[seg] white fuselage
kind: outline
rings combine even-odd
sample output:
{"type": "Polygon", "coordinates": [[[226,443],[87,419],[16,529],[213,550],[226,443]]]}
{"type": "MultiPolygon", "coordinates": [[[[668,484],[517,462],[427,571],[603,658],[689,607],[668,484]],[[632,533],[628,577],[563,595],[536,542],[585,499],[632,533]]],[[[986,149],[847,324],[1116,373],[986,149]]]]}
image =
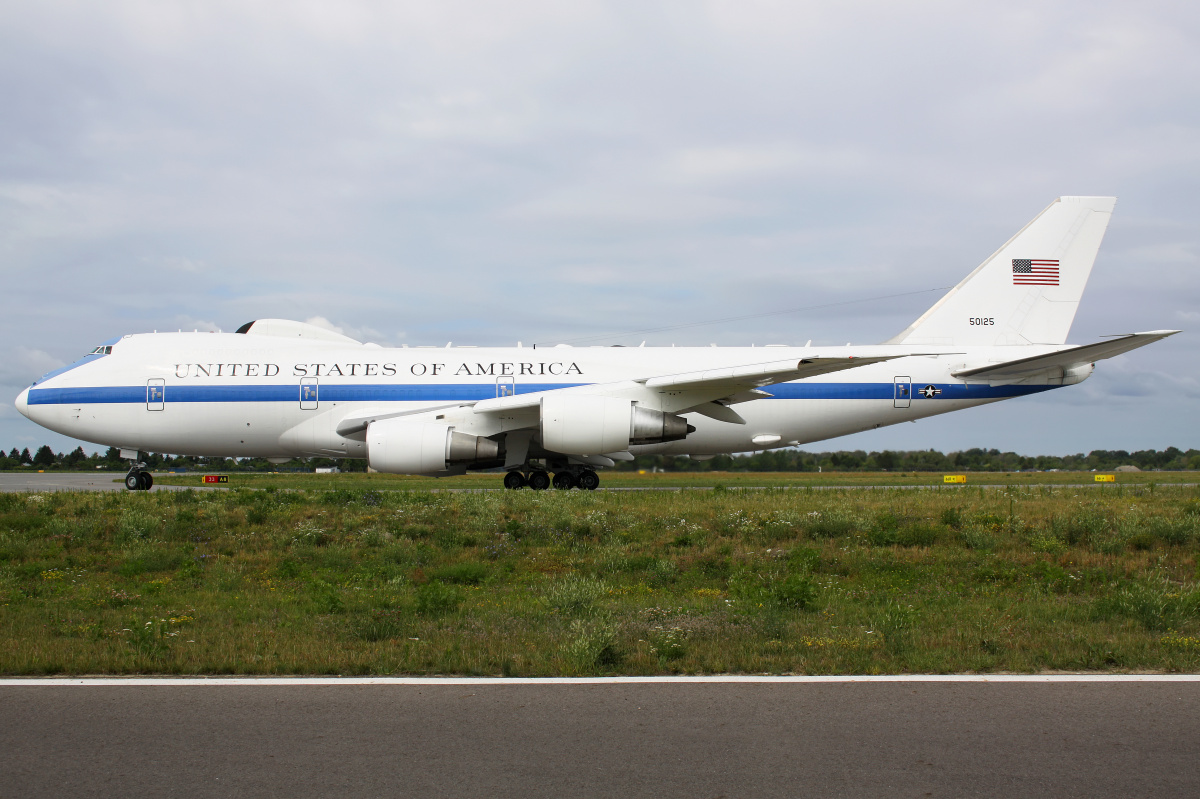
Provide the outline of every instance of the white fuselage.
{"type": "MultiPolygon", "coordinates": [[[[142,334],[107,342],[82,361],[41,378],[17,398],[17,409],[37,423],[71,437],[117,447],[135,461],[139,452],[287,459],[294,456],[365,457],[379,471],[440,475],[503,466],[507,488],[545,488],[552,468],[556,488],[596,488],[595,468],[649,453],[708,456],[799,445],[1077,383],[1090,375],[1096,363],[1178,333],[1165,329],[1117,336],[1075,347],[1065,343],[1115,203],[1113,197],[1060,196],[904,330],[883,345],[863,347],[639,348],[614,347],[382,348],[298,321],[257,318],[234,333],[142,334]]],[[[125,483],[131,490],[151,487],[134,468],[125,483]]]]}
{"type": "MultiPolygon", "coordinates": [[[[30,386],[17,400],[19,410],[38,424],[73,438],[126,449],[189,455],[286,458],[291,456],[368,457],[365,436],[339,434],[339,423],[356,413],[444,408],[451,421],[471,412],[471,404],[494,397],[560,390],[586,391],[587,386],[766,362],[863,353],[922,353],[835,373],[763,387],[767,395],[732,404],[746,424],[729,423],[694,412],[685,415],[695,430],[683,440],[629,447],[630,452],[708,455],[794,446],[1054,388],[1083,379],[1087,373],[997,384],[956,379],[950,374],[966,365],[1001,361],[1059,351],[1057,346],[938,348],[908,346],[720,348],[525,347],[511,348],[388,348],[301,339],[218,333],[162,333],[125,336],[112,344],[110,354],[95,354],[30,386]]],[[[483,433],[503,432],[503,422],[483,433]]]]}

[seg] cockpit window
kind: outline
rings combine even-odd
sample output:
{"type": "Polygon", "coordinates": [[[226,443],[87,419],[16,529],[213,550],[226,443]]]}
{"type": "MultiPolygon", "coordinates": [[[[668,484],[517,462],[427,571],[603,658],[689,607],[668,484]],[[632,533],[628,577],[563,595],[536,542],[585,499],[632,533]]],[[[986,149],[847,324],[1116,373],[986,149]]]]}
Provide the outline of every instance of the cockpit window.
{"type": "Polygon", "coordinates": [[[112,350],[112,345],[108,345],[104,346],[99,346],[89,353],[89,355],[106,355],[111,354],[112,350]]]}

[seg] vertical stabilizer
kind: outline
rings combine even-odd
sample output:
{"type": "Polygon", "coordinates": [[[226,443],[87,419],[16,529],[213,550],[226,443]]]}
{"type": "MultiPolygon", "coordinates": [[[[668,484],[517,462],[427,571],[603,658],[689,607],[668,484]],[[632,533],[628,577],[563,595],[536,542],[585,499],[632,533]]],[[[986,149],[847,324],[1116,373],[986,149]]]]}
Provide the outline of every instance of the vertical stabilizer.
{"type": "Polygon", "coordinates": [[[911,325],[887,343],[934,345],[1009,345],[1064,344],[1115,204],[1114,197],[1060,197],[911,325]]]}

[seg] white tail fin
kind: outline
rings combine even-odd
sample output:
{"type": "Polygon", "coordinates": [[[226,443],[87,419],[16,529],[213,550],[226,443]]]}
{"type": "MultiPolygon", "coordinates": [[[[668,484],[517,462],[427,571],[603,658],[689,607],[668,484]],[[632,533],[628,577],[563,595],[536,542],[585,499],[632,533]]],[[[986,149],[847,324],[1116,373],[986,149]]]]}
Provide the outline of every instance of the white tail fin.
{"type": "Polygon", "coordinates": [[[911,325],[887,343],[934,345],[1009,345],[1064,344],[1115,204],[1114,197],[1060,197],[911,325]]]}

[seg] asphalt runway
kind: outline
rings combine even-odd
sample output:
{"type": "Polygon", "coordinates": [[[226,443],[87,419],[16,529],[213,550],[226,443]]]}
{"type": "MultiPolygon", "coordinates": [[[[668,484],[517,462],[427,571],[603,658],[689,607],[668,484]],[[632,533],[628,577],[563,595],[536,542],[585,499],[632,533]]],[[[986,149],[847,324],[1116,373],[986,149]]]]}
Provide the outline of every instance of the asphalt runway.
{"type": "Polygon", "coordinates": [[[460,681],[436,684],[132,685],[116,682],[99,685],[0,685],[0,795],[7,797],[550,797],[1099,797],[1190,797],[1200,795],[1200,682],[952,682],[654,682],[519,684],[501,681],[460,681]]]}
{"type": "MultiPolygon", "coordinates": [[[[27,472],[0,472],[0,492],[105,491],[124,491],[123,474],[109,471],[93,473],[27,472]]],[[[856,489],[866,490],[887,489],[918,490],[944,490],[944,486],[829,485],[812,487],[818,490],[833,490],[856,489]]],[[[680,487],[618,487],[606,488],[601,485],[600,491],[704,491],[712,488],[702,486],[680,487]]],[[[505,490],[498,485],[494,488],[462,488],[428,489],[433,492],[464,493],[498,492],[505,490]]],[[[1037,487],[1056,488],[1087,488],[1101,486],[1105,484],[1046,484],[1037,487]]],[[[156,485],[150,490],[155,491],[184,490],[188,487],[156,485]]],[[[231,486],[192,486],[192,490],[226,490],[231,486]]],[[[974,488],[1005,488],[1002,484],[970,484],[974,488]]],[[[769,486],[737,486],[739,490],[766,490],[769,486]]],[[[1169,484],[1173,486],[1192,487],[1196,484],[1169,484]]]]}
{"type": "MultiPolygon", "coordinates": [[[[124,472],[100,471],[94,473],[38,472],[8,472],[0,473],[0,492],[42,492],[65,491],[126,491],[123,482],[124,472]]],[[[180,490],[180,487],[155,485],[151,491],[180,490]]]]}

